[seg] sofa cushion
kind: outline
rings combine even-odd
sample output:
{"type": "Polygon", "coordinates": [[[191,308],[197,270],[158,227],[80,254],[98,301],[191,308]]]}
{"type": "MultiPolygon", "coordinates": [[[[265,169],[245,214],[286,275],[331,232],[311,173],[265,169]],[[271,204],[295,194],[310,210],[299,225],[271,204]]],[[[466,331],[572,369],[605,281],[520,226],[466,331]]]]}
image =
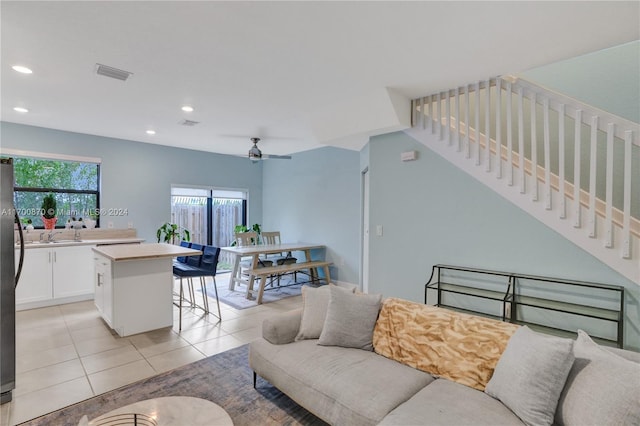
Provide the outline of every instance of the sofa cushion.
{"type": "Polygon", "coordinates": [[[580,330],[574,346],[575,360],[560,399],[555,417],[556,424],[571,426],[604,425],[640,425],[640,364],[621,357],[598,345],[584,332],[580,330]]]}
{"type": "Polygon", "coordinates": [[[425,386],[435,379],[430,375],[377,355],[373,352],[332,346],[319,346],[315,340],[304,340],[285,345],[273,345],[261,338],[250,343],[249,362],[252,369],[298,403],[317,416],[332,424],[355,425],[373,425],[379,423],[388,412],[407,400],[425,386]]]}
{"type": "Polygon", "coordinates": [[[551,425],[554,419],[554,415],[559,398],[574,360],[572,340],[537,333],[524,326],[514,333],[496,367],[493,376],[486,387],[486,393],[500,400],[528,425],[551,425]]]}
{"type": "Polygon", "coordinates": [[[282,313],[276,314],[265,319],[262,323],[262,337],[271,343],[276,344],[285,344],[293,342],[298,334],[302,315],[302,308],[282,313]]]}
{"type": "Polygon", "coordinates": [[[367,350],[373,350],[372,338],[374,329],[380,308],[381,295],[355,294],[350,291],[334,286],[329,287],[330,295],[330,300],[324,325],[318,341],[318,345],[331,346],[337,346],[367,350]]]}
{"type": "Polygon", "coordinates": [[[523,425],[522,421],[500,402],[482,392],[460,384],[444,379],[438,379],[421,390],[409,400],[395,409],[383,419],[380,425],[396,425],[400,426],[426,424],[440,425],[445,426],[449,425],[453,426],[468,425],[480,426],[523,425]]]}
{"type": "Polygon", "coordinates": [[[438,376],[452,380],[483,391],[510,337],[519,326],[513,324],[465,314],[395,298],[390,298],[385,300],[375,327],[373,343],[376,352],[386,357],[438,376]]]}
{"type": "MultiPolygon", "coordinates": [[[[335,286],[332,284],[316,288],[307,286],[303,286],[301,289],[303,304],[302,316],[299,331],[295,340],[314,339],[318,339],[322,331],[326,317],[330,298],[330,287],[335,286]]],[[[344,287],[352,293],[356,290],[355,286],[344,287]]]]}

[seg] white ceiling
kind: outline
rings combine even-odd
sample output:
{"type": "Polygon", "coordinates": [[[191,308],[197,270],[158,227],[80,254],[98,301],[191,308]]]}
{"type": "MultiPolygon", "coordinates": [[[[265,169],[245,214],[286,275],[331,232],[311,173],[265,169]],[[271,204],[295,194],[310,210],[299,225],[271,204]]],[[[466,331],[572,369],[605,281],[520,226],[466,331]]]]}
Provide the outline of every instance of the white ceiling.
{"type": "Polygon", "coordinates": [[[513,73],[620,44],[640,38],[639,2],[279,2],[147,1],[129,2],[1,1],[1,117],[3,121],[235,155],[246,155],[252,135],[264,138],[260,145],[264,153],[289,154],[327,145],[359,150],[371,135],[402,129],[408,124],[408,99],[497,75],[513,73]],[[97,62],[135,73],[126,83],[94,74],[97,62]],[[17,63],[33,68],[32,75],[23,75],[10,70],[17,63]],[[196,127],[187,127],[177,124],[184,118],[201,122],[196,127]],[[15,105],[29,108],[27,115],[14,112],[15,105]],[[196,109],[188,114],[179,109],[187,103],[196,109]],[[154,137],[145,134],[147,128],[156,130],[154,137]]]}

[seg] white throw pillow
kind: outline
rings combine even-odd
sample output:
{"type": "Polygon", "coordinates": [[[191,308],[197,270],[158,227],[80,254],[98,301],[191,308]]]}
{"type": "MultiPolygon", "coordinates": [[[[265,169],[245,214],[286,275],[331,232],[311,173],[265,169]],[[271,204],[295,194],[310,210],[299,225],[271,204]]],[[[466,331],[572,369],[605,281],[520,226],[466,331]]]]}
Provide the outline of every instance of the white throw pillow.
{"type": "MultiPolygon", "coordinates": [[[[303,302],[303,307],[300,328],[295,340],[314,339],[318,339],[322,332],[326,317],[330,298],[329,288],[334,285],[332,284],[316,288],[307,286],[303,286],[301,290],[303,302]]],[[[352,294],[355,291],[356,287],[347,287],[352,294]]]]}
{"type": "Polygon", "coordinates": [[[499,400],[519,417],[526,425],[552,425],[559,398],[574,360],[572,340],[545,335],[531,331],[527,326],[523,326],[514,333],[497,364],[493,375],[484,392],[499,400]]]}
{"type": "Polygon", "coordinates": [[[559,402],[555,418],[556,424],[567,426],[640,425],[640,364],[623,358],[598,345],[584,331],[579,330],[577,339],[574,345],[575,362],[570,372],[559,402]]]}

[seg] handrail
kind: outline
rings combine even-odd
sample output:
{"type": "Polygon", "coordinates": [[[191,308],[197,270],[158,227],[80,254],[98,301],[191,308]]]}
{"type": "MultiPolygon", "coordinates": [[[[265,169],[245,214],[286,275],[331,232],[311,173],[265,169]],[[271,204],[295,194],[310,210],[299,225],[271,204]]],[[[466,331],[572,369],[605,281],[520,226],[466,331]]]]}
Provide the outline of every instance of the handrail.
{"type": "Polygon", "coordinates": [[[622,245],[622,258],[640,257],[631,251],[632,237],[640,239],[640,220],[636,203],[640,203],[638,187],[640,172],[632,159],[640,148],[640,124],[619,117],[524,79],[510,75],[476,82],[412,100],[412,126],[427,129],[468,158],[473,158],[476,166],[484,165],[486,172],[495,172],[497,178],[504,178],[509,186],[519,185],[521,195],[530,192],[534,202],[540,196],[546,210],[558,210],[560,220],[568,217],[567,207],[571,205],[573,228],[587,228],[589,237],[604,239],[604,247],[611,248],[614,244],[614,230],[620,229],[622,245]],[[566,117],[574,121],[574,135],[569,139],[565,121],[566,117]],[[573,164],[572,177],[566,173],[567,164],[573,164]],[[596,228],[596,217],[603,218],[604,224],[596,228]],[[554,201],[553,193],[558,194],[558,201],[554,201]],[[529,107],[530,113],[525,114],[525,106],[529,107]],[[544,155],[538,159],[539,148],[544,155]]]}

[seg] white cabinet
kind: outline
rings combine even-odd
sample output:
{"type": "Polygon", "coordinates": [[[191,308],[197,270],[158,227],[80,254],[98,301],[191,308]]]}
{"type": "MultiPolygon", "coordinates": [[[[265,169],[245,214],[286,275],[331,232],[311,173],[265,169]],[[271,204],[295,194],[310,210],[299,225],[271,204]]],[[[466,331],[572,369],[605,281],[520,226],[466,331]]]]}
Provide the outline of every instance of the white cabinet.
{"type": "Polygon", "coordinates": [[[52,250],[53,262],[52,261],[53,273],[53,296],[55,299],[59,298],[83,295],[93,293],[94,287],[94,282],[93,277],[94,271],[92,246],[73,246],[57,248],[52,250]]]}
{"type": "Polygon", "coordinates": [[[173,323],[173,286],[172,261],[171,257],[157,258],[147,258],[136,260],[114,261],[96,252],[94,256],[95,268],[95,292],[94,301],[96,306],[103,318],[116,333],[122,337],[166,327],[171,327],[173,323]]]}
{"type": "Polygon", "coordinates": [[[95,268],[94,285],[94,302],[98,310],[106,322],[113,328],[113,286],[111,266],[111,261],[101,256],[95,255],[93,256],[95,268]]]}
{"type": "MultiPolygon", "coordinates": [[[[21,277],[16,290],[16,305],[19,310],[93,298],[94,277],[92,245],[51,248],[47,247],[26,249],[21,277]]],[[[16,249],[16,260],[19,256],[19,251],[16,249]]]]}
{"type": "MultiPolygon", "coordinates": [[[[32,249],[24,251],[24,261],[20,279],[16,288],[16,305],[51,300],[53,296],[52,283],[51,254],[51,250],[45,249],[32,249]]],[[[16,249],[16,268],[19,261],[20,252],[16,249]]]]}

